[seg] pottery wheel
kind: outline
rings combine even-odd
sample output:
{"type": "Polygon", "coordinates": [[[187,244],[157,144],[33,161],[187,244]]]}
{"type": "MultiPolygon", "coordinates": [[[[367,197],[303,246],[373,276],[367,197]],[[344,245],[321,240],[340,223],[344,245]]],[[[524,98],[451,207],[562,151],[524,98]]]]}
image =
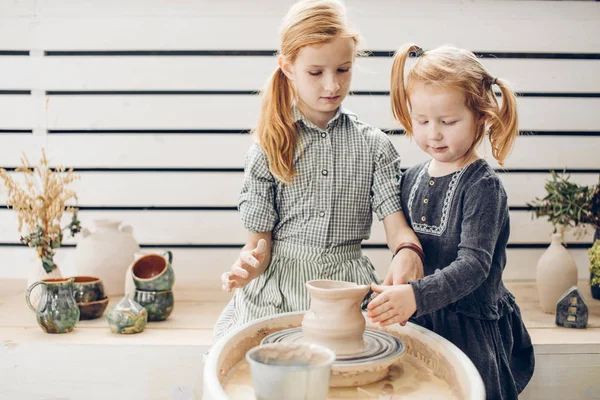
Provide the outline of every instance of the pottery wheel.
{"type": "MultiPolygon", "coordinates": [[[[397,360],[405,351],[405,345],[401,339],[383,331],[367,328],[363,336],[365,343],[365,349],[357,353],[337,356],[333,366],[334,370],[339,370],[360,369],[361,366],[368,367],[381,366],[381,368],[386,368],[397,360]]],[[[296,327],[278,331],[265,337],[262,341],[261,344],[285,342],[292,343],[298,342],[303,338],[302,327],[296,327]]]]}

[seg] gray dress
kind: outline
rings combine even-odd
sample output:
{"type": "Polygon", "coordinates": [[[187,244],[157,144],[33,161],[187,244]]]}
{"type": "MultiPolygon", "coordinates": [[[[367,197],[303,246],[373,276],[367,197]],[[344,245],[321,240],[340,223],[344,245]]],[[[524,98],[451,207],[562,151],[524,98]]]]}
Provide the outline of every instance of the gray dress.
{"type": "Polygon", "coordinates": [[[417,311],[412,321],[439,334],[452,342],[468,355],[480,372],[486,387],[487,399],[515,399],[532,377],[534,366],[534,353],[530,337],[523,323],[519,309],[513,296],[503,284],[502,275],[506,262],[506,248],[510,234],[509,213],[506,194],[501,181],[486,161],[481,159],[451,174],[440,177],[430,177],[427,171],[429,162],[412,167],[402,177],[401,199],[405,215],[420,240],[425,253],[424,279],[411,282],[416,297],[417,311]]]}
{"type": "Polygon", "coordinates": [[[314,279],[332,279],[367,284],[379,281],[373,265],[361,252],[361,241],[369,238],[373,212],[381,219],[390,214],[401,210],[399,191],[401,173],[399,156],[389,138],[380,130],[359,121],[356,115],[340,107],[324,131],[308,120],[294,107],[293,111],[299,138],[295,154],[294,164],[297,175],[292,184],[284,184],[273,176],[269,170],[267,158],[260,146],[255,143],[246,154],[244,183],[239,198],[239,208],[245,228],[251,232],[272,232],[271,262],[264,274],[252,281],[242,289],[236,289],[233,297],[220,316],[213,333],[215,341],[234,328],[258,318],[286,312],[307,310],[309,306],[309,296],[304,283],[314,279]]]}

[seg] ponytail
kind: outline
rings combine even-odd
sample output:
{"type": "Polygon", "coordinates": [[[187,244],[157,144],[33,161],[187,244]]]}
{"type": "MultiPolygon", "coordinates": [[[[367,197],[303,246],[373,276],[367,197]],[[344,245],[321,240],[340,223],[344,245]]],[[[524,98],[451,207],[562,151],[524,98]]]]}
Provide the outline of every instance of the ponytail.
{"type": "Polygon", "coordinates": [[[292,85],[281,69],[277,68],[268,81],[262,93],[261,109],[258,122],[254,131],[259,144],[267,156],[271,173],[277,178],[285,183],[291,183],[292,179],[296,174],[294,168],[294,153],[298,139],[292,111],[292,106],[294,95],[294,90],[292,85]]]}
{"type": "Polygon", "coordinates": [[[402,124],[408,136],[412,135],[412,124],[408,107],[408,100],[404,76],[405,66],[409,53],[413,52],[417,54],[422,54],[422,49],[418,46],[414,44],[408,44],[401,47],[394,55],[391,74],[390,99],[394,118],[402,124]]]}
{"type": "Polygon", "coordinates": [[[507,82],[496,78],[492,81],[498,85],[501,91],[502,101],[501,107],[490,114],[489,138],[491,145],[493,156],[498,162],[503,167],[504,161],[512,149],[516,138],[519,132],[518,127],[517,100],[514,92],[507,82]]]}

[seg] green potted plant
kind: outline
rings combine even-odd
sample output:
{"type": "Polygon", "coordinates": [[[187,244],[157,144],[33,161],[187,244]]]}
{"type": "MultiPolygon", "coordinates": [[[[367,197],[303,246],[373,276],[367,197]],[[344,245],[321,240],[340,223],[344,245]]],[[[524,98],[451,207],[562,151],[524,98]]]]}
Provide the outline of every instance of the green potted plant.
{"type": "Polygon", "coordinates": [[[588,251],[588,255],[590,263],[590,281],[592,297],[596,299],[600,299],[600,240],[596,240],[593,245],[588,251]]]}
{"type": "Polygon", "coordinates": [[[595,230],[594,239],[594,243],[588,254],[590,259],[590,281],[592,297],[596,299],[600,299],[600,220],[600,179],[599,183],[593,188],[593,192],[588,203],[589,209],[589,213],[586,222],[591,225],[595,230]]]}
{"type": "MultiPolygon", "coordinates": [[[[554,233],[563,237],[566,230],[574,228],[579,236],[585,233],[586,226],[590,225],[595,229],[594,242],[600,239],[600,182],[590,187],[578,184],[570,181],[570,176],[560,176],[552,170],[552,179],[546,182],[545,187],[547,194],[543,199],[536,198],[533,202],[528,204],[532,209],[534,218],[545,217],[554,225],[554,233]]],[[[593,283],[594,272],[591,272],[590,282],[593,297],[600,300],[600,282],[593,283]]]]}
{"type": "Polygon", "coordinates": [[[560,176],[554,171],[552,171],[552,179],[546,182],[545,187],[547,194],[544,198],[537,198],[532,202],[527,204],[532,210],[535,218],[546,217],[549,222],[551,222],[554,228],[554,233],[559,233],[562,237],[568,228],[574,228],[580,233],[586,223],[590,221],[590,215],[591,211],[589,202],[592,190],[588,187],[570,181],[570,176],[560,176]]]}
{"type": "Polygon", "coordinates": [[[576,264],[570,254],[563,245],[564,234],[568,229],[573,228],[581,232],[590,212],[588,203],[590,188],[569,181],[570,176],[560,176],[552,170],[552,178],[545,183],[546,196],[542,198],[537,198],[527,205],[532,209],[534,218],[547,217],[547,219],[554,227],[551,244],[539,259],[536,270],[536,281],[539,300],[542,310],[547,313],[554,313],[556,309],[556,304],[559,299],[570,287],[577,285],[578,277],[578,272],[576,264]]]}

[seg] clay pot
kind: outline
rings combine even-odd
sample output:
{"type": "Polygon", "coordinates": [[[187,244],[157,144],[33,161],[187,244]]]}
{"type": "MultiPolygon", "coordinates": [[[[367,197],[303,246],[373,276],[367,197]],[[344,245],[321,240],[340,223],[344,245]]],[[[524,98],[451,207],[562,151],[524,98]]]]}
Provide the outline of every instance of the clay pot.
{"type": "Polygon", "coordinates": [[[329,280],[314,280],[306,283],[307,288],[311,296],[311,304],[302,321],[302,329],[305,342],[319,344],[331,348],[338,355],[359,353],[364,350],[365,345],[363,337],[365,329],[365,320],[361,310],[361,303],[371,287],[367,285],[359,285],[349,282],[329,280]]]}
{"type": "Polygon", "coordinates": [[[135,290],[134,300],[146,309],[148,313],[148,321],[162,321],[167,319],[172,313],[174,306],[174,298],[172,290],[164,291],[147,291],[135,290]]]}
{"type": "Polygon", "coordinates": [[[109,302],[108,296],[100,300],[91,302],[77,303],[80,311],[80,320],[87,320],[96,319],[102,316],[109,302]]]}
{"type": "Polygon", "coordinates": [[[92,232],[86,229],[82,230],[83,238],[78,242],[75,252],[75,275],[82,276],[95,276],[102,279],[107,296],[124,295],[125,276],[128,266],[134,261],[134,254],[141,249],[133,236],[133,229],[129,226],[121,226],[121,221],[105,220],[95,220],[96,231],[92,232]]]}
{"type": "Polygon", "coordinates": [[[99,278],[91,276],[74,276],[73,289],[75,299],[77,303],[84,303],[95,302],[106,298],[103,282],[99,278]]]}
{"type": "Polygon", "coordinates": [[[554,314],[556,310],[557,301],[568,289],[577,284],[578,273],[576,265],[569,253],[562,244],[560,234],[553,234],[551,243],[547,250],[543,253],[538,262],[537,267],[536,276],[537,290],[541,308],[545,313],[554,314]]]}

